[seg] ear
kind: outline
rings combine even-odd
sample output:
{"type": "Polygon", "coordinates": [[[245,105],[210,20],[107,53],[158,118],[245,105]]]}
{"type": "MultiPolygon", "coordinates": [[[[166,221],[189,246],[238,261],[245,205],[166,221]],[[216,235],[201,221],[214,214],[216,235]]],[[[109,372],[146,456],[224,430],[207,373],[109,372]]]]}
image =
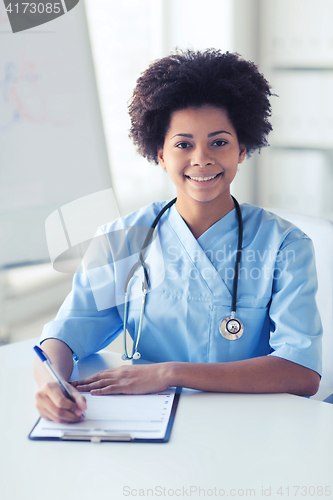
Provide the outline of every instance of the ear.
{"type": "Polygon", "coordinates": [[[162,169],[166,169],[166,168],[163,156],[163,149],[161,148],[159,148],[157,152],[158,159],[159,163],[162,168],[162,169]]]}
{"type": "Polygon", "coordinates": [[[242,145],[240,145],[239,159],[238,162],[239,164],[243,162],[245,158],[246,154],[246,147],[242,145]]]}

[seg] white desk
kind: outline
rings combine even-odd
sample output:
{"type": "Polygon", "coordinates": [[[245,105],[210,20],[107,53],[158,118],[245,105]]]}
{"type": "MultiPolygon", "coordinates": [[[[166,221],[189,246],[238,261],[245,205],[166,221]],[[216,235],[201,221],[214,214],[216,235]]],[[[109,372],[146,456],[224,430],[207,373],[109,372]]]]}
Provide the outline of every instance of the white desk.
{"type": "MultiPolygon", "coordinates": [[[[271,486],[271,499],[286,499],[289,486],[289,498],[333,498],[333,405],[290,395],[231,395],[185,391],[181,396],[169,444],[132,443],[36,442],[28,440],[27,436],[37,418],[37,411],[34,406],[34,394],[36,387],[31,371],[35,355],[32,349],[35,339],[0,348],[0,420],[2,432],[0,440],[0,500],[106,500],[138,497],[143,498],[222,498],[227,496],[237,498],[254,498],[254,493],[246,490],[255,490],[256,498],[267,498],[271,486]],[[320,495],[312,487],[330,487],[331,495],[320,495]],[[282,486],[283,496],[277,494],[277,489],[282,486]],[[295,486],[307,487],[297,492],[295,486]],[[262,487],[266,490],[266,495],[262,496],[262,487]]],[[[121,362],[118,355],[106,352],[82,362],[80,375],[121,362]]]]}

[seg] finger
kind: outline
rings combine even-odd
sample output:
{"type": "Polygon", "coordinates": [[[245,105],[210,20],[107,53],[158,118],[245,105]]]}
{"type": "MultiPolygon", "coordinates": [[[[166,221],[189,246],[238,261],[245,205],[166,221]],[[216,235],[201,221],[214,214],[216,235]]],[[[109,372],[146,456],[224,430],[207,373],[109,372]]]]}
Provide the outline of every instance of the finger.
{"type": "MultiPolygon", "coordinates": [[[[86,407],[85,401],[81,401],[82,395],[78,393],[75,389],[69,389],[74,398],[80,396],[79,401],[75,400],[75,403],[66,397],[57,383],[48,383],[37,396],[38,404],[36,405],[42,415],[46,408],[48,412],[48,417],[57,422],[76,422],[81,420],[83,411],[86,407]]],[[[67,382],[65,385],[68,386],[67,382]]]]}
{"type": "Polygon", "coordinates": [[[54,411],[49,412],[51,420],[52,420],[59,423],[75,423],[79,422],[84,421],[82,414],[80,416],[76,415],[71,412],[64,410],[59,410],[58,408],[54,408],[54,411]]]}
{"type": "Polygon", "coordinates": [[[45,392],[40,391],[40,392],[36,394],[36,406],[40,414],[44,418],[61,423],[65,422],[69,423],[74,422],[78,422],[83,420],[82,415],[82,411],[77,408],[73,414],[73,412],[59,407],[55,405],[45,392]]]}
{"type": "Polygon", "coordinates": [[[102,388],[96,389],[91,390],[90,393],[92,395],[105,395],[120,394],[124,394],[123,390],[124,389],[117,385],[110,385],[102,388]]]}
{"type": "Polygon", "coordinates": [[[40,417],[46,419],[44,420],[52,421],[52,418],[50,413],[45,410],[44,411],[40,413],[40,417]]]}
{"type": "Polygon", "coordinates": [[[60,409],[69,410],[73,412],[77,409],[76,403],[72,401],[67,397],[66,397],[59,384],[55,383],[50,383],[45,385],[45,391],[41,391],[44,392],[56,407],[60,409]]]}
{"type": "Polygon", "coordinates": [[[94,374],[94,375],[72,383],[75,387],[78,385],[88,384],[96,381],[104,377],[100,376],[100,373],[98,373],[94,374]]]}
{"type": "Polygon", "coordinates": [[[54,411],[50,410],[51,411],[44,410],[41,414],[42,417],[48,420],[54,421],[60,423],[76,423],[84,420],[83,416],[78,416],[74,415],[70,412],[68,412],[54,408],[54,411]]]}
{"type": "Polygon", "coordinates": [[[116,370],[114,369],[107,369],[109,370],[104,370],[97,373],[91,376],[77,381],[71,382],[71,383],[75,388],[79,385],[85,385],[103,379],[107,378],[116,370]]]}
{"type": "Polygon", "coordinates": [[[69,390],[73,397],[74,397],[77,407],[82,410],[86,410],[87,408],[86,398],[77,390],[74,388],[70,387],[69,390]]]}
{"type": "Polygon", "coordinates": [[[71,401],[63,392],[57,383],[53,383],[47,384],[46,389],[46,393],[54,404],[56,406],[61,409],[68,410],[74,413],[78,416],[82,416],[82,411],[86,410],[87,408],[86,400],[82,394],[73,388],[68,383],[64,382],[70,393],[74,397],[75,402],[71,401]]]}
{"type": "Polygon", "coordinates": [[[89,392],[94,389],[101,388],[108,386],[109,386],[111,381],[106,379],[103,379],[87,384],[77,386],[76,389],[81,392],[89,392]]]}
{"type": "Polygon", "coordinates": [[[43,416],[41,417],[48,421],[52,421],[52,418],[47,416],[43,416]]]}

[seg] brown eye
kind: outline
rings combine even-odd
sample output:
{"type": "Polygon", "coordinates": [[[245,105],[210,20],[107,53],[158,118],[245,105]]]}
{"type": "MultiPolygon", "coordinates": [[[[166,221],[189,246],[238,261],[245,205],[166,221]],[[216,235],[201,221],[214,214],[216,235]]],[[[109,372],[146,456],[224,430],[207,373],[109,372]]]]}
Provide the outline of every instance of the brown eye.
{"type": "Polygon", "coordinates": [[[181,149],[184,149],[190,147],[190,144],[186,142],[183,142],[179,143],[175,146],[181,149]]]}
{"type": "Polygon", "coordinates": [[[223,146],[228,143],[227,142],[227,141],[220,139],[216,140],[215,140],[212,145],[215,145],[219,147],[223,146]]]}

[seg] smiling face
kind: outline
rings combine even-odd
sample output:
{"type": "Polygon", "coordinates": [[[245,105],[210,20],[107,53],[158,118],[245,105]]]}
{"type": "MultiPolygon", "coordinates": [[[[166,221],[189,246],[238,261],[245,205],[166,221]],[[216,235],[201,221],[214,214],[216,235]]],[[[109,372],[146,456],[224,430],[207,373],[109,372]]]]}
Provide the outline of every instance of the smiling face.
{"type": "Polygon", "coordinates": [[[206,105],[198,108],[189,108],[177,111],[172,114],[169,128],[165,137],[163,148],[158,150],[159,163],[168,173],[177,190],[177,204],[182,206],[205,202],[216,202],[226,206],[231,203],[230,190],[230,185],[236,174],[238,165],[243,162],[247,150],[239,144],[236,132],[225,111],[215,107],[206,105]]]}

